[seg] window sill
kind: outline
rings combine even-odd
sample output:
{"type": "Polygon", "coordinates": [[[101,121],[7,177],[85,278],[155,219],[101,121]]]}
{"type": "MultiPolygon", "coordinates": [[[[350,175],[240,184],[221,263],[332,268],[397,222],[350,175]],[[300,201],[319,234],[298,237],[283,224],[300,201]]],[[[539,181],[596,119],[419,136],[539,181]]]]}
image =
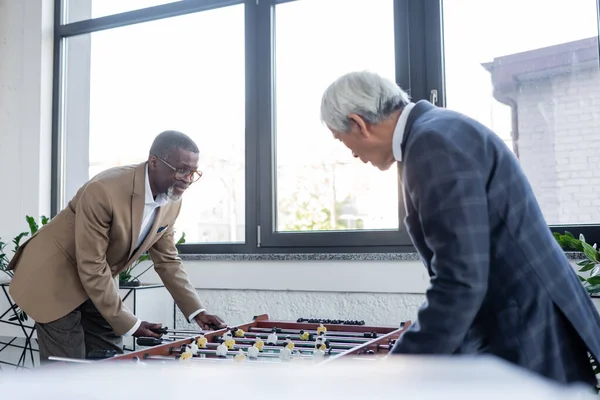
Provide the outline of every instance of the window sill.
{"type": "MultiPolygon", "coordinates": [[[[241,254],[180,254],[181,259],[185,261],[420,261],[420,257],[418,253],[410,252],[404,253],[283,253],[241,254]]],[[[576,252],[564,252],[570,260],[576,260],[585,259],[584,253],[576,252]]]]}
{"type": "MultiPolygon", "coordinates": [[[[235,290],[321,292],[356,293],[380,293],[404,295],[416,294],[423,295],[430,284],[428,275],[417,252],[405,253],[332,253],[246,254],[180,254],[193,286],[201,292],[209,290],[235,290]]],[[[143,281],[150,283],[161,283],[158,277],[151,269],[143,281]]],[[[582,258],[581,254],[574,252],[566,252],[568,258],[574,260],[582,258]]]]}

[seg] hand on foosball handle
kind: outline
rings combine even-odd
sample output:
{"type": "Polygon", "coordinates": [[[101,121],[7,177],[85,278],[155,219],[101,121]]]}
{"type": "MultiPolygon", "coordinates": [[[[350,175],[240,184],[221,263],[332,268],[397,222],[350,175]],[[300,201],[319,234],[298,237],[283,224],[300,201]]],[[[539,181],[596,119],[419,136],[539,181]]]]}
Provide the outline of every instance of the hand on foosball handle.
{"type": "Polygon", "coordinates": [[[134,337],[149,337],[160,338],[163,334],[156,332],[162,328],[162,324],[158,323],[151,323],[146,321],[142,321],[138,329],[133,334],[134,337]]]}
{"type": "Polygon", "coordinates": [[[196,322],[202,330],[216,330],[228,327],[223,320],[219,317],[215,315],[211,314],[207,314],[206,312],[202,312],[194,318],[196,322]]]}

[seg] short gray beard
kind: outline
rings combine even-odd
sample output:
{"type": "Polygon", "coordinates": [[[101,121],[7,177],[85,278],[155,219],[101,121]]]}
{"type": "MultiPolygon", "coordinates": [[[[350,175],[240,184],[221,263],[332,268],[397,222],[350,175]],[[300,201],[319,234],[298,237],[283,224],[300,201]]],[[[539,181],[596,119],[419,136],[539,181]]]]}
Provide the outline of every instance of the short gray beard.
{"type": "Polygon", "coordinates": [[[168,188],[167,195],[168,199],[175,202],[180,200],[181,199],[181,195],[178,195],[174,194],[174,185],[168,188]]]}

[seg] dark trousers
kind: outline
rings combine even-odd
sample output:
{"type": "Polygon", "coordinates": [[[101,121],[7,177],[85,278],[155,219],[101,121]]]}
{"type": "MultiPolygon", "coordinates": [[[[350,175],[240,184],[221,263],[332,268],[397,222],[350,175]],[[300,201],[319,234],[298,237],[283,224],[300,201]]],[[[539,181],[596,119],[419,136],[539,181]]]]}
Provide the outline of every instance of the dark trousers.
{"type": "Polygon", "coordinates": [[[121,354],[123,353],[123,342],[122,337],[115,334],[111,327],[95,307],[90,299],[65,316],[49,323],[35,323],[39,346],[41,363],[47,363],[49,356],[80,359],[85,359],[91,350],[114,350],[121,354]]]}

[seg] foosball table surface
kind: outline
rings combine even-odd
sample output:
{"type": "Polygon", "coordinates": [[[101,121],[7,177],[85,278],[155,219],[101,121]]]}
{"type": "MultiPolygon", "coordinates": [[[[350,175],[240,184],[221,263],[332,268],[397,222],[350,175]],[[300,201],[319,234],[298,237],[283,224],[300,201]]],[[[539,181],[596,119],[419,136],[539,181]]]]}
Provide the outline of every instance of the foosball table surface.
{"type": "Polygon", "coordinates": [[[137,342],[141,349],[105,359],[98,362],[132,361],[148,363],[191,362],[217,363],[244,362],[250,364],[270,365],[277,363],[296,365],[300,362],[325,363],[347,358],[374,361],[385,357],[401,333],[410,326],[411,321],[401,322],[398,327],[366,325],[364,321],[324,320],[299,318],[296,322],[286,321],[270,320],[268,315],[264,314],[255,317],[248,323],[208,332],[172,329],[165,328],[162,339],[138,338],[137,342]]]}

